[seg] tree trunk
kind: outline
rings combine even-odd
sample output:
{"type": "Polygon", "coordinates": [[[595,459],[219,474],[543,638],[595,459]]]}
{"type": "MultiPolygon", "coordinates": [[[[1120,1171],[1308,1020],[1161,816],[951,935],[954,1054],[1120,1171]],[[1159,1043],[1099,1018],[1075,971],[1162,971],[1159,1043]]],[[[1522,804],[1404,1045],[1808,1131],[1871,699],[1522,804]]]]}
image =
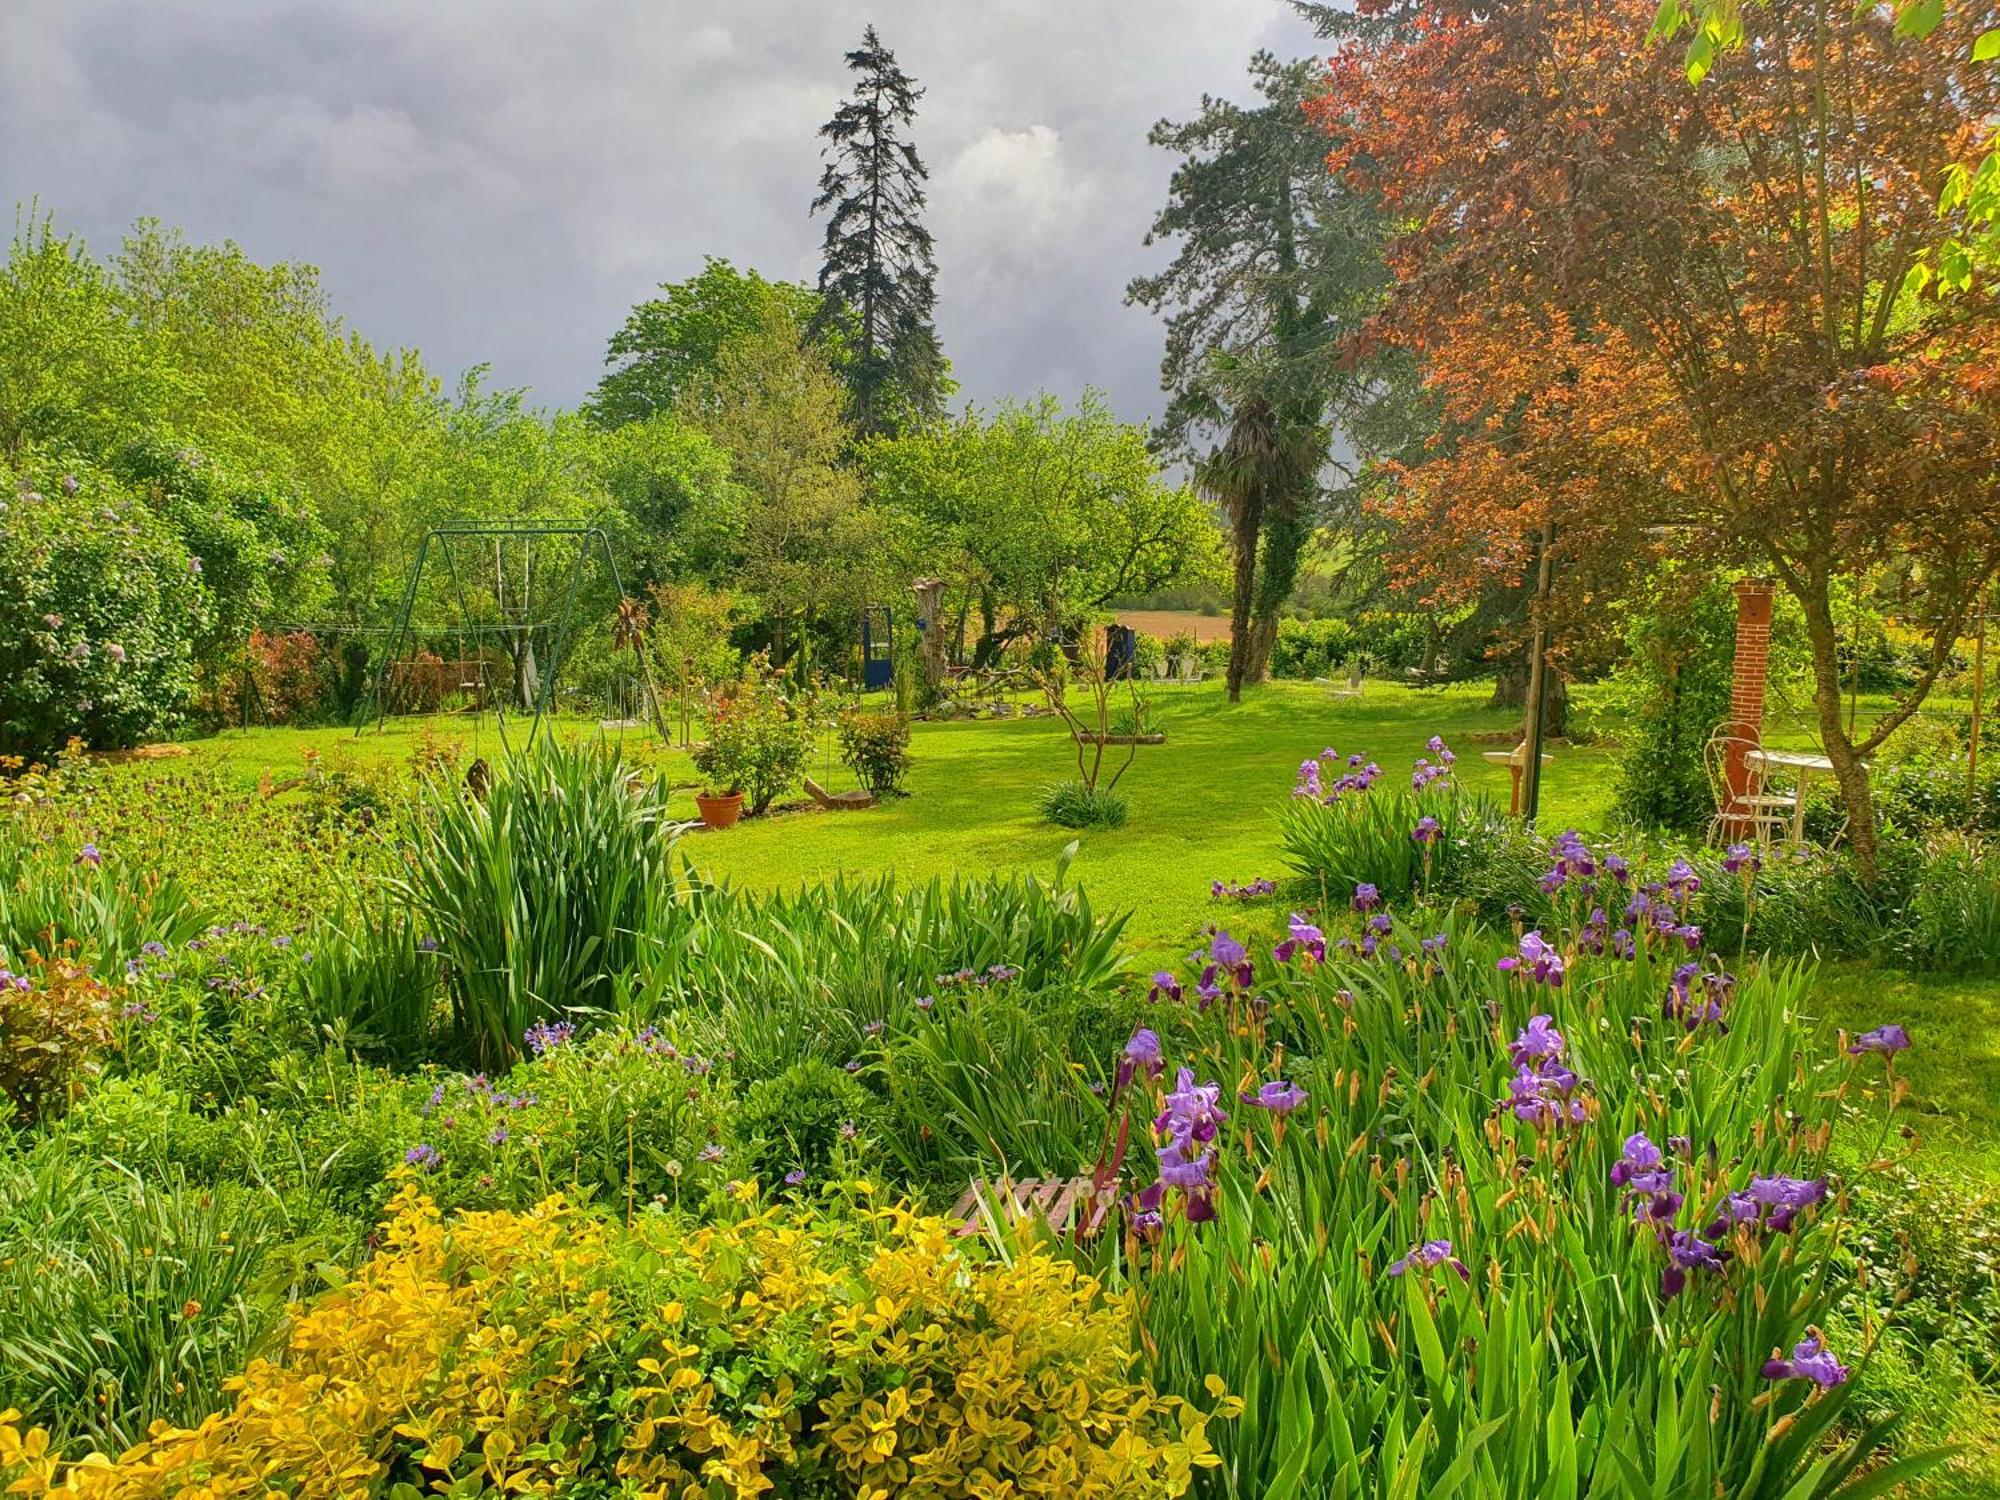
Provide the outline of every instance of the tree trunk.
{"type": "MultiPolygon", "coordinates": [[[[1487,704],[1488,708],[1521,708],[1525,714],[1530,668],[1528,653],[1524,650],[1499,660],[1494,690],[1487,704]]],[[[1545,695],[1544,734],[1546,738],[1560,738],[1566,735],[1568,698],[1566,682],[1560,671],[1551,669],[1545,695]]]]}
{"type": "Polygon", "coordinates": [[[1253,487],[1252,493],[1244,495],[1237,509],[1232,530],[1233,562],[1232,620],[1231,646],[1226,677],[1227,695],[1231,702],[1240,701],[1241,689],[1247,678],[1253,647],[1251,636],[1251,615],[1255,592],[1259,535],[1262,521],[1263,503],[1262,493],[1253,487]]]}
{"type": "Polygon", "coordinates": [[[1836,629],[1824,577],[1812,577],[1798,587],[1787,577],[1785,586],[1803,606],[1814,674],[1814,698],[1824,751],[1833,767],[1833,776],[1840,791],[1857,868],[1864,885],[1872,889],[1879,873],[1879,853],[1868,777],[1843,720],[1843,684],[1836,629]]]}

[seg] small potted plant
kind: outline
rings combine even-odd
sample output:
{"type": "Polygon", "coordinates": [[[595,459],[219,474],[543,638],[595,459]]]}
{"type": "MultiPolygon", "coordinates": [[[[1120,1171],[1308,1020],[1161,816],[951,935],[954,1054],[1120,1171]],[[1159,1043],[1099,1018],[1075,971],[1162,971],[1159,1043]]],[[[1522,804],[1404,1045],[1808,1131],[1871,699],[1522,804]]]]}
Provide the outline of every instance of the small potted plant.
{"type": "Polygon", "coordinates": [[[755,663],[730,695],[711,700],[707,739],[690,753],[706,785],[696,798],[704,823],[711,828],[733,827],[746,809],[753,816],[763,813],[777,796],[798,782],[813,748],[813,724],[809,713],[784,695],[779,685],[762,677],[755,663]]]}

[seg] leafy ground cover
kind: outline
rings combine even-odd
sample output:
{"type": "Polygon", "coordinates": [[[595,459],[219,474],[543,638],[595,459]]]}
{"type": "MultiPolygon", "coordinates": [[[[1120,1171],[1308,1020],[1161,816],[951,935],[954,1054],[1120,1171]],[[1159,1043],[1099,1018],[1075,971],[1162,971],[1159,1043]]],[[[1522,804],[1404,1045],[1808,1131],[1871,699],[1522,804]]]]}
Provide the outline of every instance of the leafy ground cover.
{"type": "MultiPolygon", "coordinates": [[[[978,785],[1034,788],[1052,755],[1045,721],[921,729],[909,797],[870,815],[790,815],[668,845],[673,792],[597,754],[588,726],[469,797],[464,750],[412,733],[367,740],[346,766],[309,736],[244,735],[163,766],[65,767],[10,808],[0,873],[13,1132],[0,1147],[0,1407],[0,1465],[36,1484],[91,1447],[124,1459],[70,1475],[104,1494],[243,1485],[267,1464],[312,1482],[336,1433],[342,1474],[366,1487],[702,1482],[716,1493],[986,1493],[1003,1476],[1025,1493],[1267,1495],[1680,1494],[1993,1493],[2000,1280],[1993,1089],[1999,984],[1800,957],[1839,884],[1816,864],[1748,862],[1642,839],[1530,838],[1481,810],[1494,775],[1461,740],[1458,768],[1411,791],[1410,763],[1441,764],[1436,695],[1381,694],[1366,715],[1293,690],[1263,695],[1236,821],[1152,816],[1168,777],[1077,854],[978,785]],[[930,1219],[974,1177],[1098,1173],[1120,1196],[1118,1228],[1092,1241],[958,1240],[930,1219]],[[993,848],[985,869],[928,880],[878,830],[945,849],[952,815],[993,848]],[[1304,755],[1351,743],[1382,775],[1316,761],[1317,797],[1290,796],[1304,755]],[[764,866],[709,880],[742,834],[770,840],[764,866]],[[1152,861],[1151,931],[1129,924],[1111,890],[1144,888],[1152,861]],[[880,817],[865,860],[828,849],[880,817]],[[71,942],[63,972],[21,954],[71,942]],[[1120,1437],[1108,1410],[1149,1414],[1120,1437]]],[[[1168,703],[1169,747],[1217,776],[1228,726],[1257,721],[1192,694],[1168,703]]]]}

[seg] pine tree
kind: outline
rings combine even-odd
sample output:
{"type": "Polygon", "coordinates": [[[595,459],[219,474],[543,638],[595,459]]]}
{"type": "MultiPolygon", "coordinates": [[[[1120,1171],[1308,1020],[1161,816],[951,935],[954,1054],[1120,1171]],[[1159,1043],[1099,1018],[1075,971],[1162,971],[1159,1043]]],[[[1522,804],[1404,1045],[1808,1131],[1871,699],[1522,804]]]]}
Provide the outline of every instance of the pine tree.
{"type": "Polygon", "coordinates": [[[818,287],[824,301],[821,319],[844,323],[852,357],[848,372],[854,426],[862,436],[882,434],[940,415],[953,387],[933,323],[936,275],[932,238],[921,222],[927,173],[913,145],[902,137],[924,92],[896,64],[871,24],[864,33],[863,44],[845,59],[861,81],[822,129],[824,168],[811,212],[830,210],[818,287]]]}

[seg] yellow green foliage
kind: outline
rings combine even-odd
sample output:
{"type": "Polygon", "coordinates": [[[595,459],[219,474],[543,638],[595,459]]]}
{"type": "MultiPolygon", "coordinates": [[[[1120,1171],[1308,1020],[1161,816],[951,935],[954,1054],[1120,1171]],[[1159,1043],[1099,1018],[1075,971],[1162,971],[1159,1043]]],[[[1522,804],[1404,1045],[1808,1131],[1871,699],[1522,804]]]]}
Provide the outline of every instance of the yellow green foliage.
{"type": "Polygon", "coordinates": [[[0,1089],[18,1122],[27,1123],[59,1114],[99,1067],[98,1057],[113,1041],[113,1003],[116,992],[82,964],[67,956],[46,959],[30,954],[27,975],[15,976],[0,967],[0,1089]]]}
{"type": "Polygon", "coordinates": [[[383,1249],[343,1287],[296,1314],[283,1358],[256,1361],[232,1383],[235,1405],[190,1429],[159,1428],[129,1452],[66,1463],[14,1413],[0,1414],[0,1474],[17,1494],[55,1492],[107,1497],[245,1495],[280,1490],[299,1497],[484,1492],[546,1493],[580,1484],[673,1499],[844,1494],[866,1497],[1146,1497],[1184,1494],[1195,1468],[1213,1464],[1204,1413],[1133,1378],[1128,1307],[1064,1260],[1035,1248],[998,1261],[935,1220],[893,1208],[819,1217],[742,1202],[734,1219],[693,1228],[656,1214],[626,1228],[556,1198],[524,1213],[470,1213],[448,1220],[410,1184],[392,1204],[383,1249]]]}

